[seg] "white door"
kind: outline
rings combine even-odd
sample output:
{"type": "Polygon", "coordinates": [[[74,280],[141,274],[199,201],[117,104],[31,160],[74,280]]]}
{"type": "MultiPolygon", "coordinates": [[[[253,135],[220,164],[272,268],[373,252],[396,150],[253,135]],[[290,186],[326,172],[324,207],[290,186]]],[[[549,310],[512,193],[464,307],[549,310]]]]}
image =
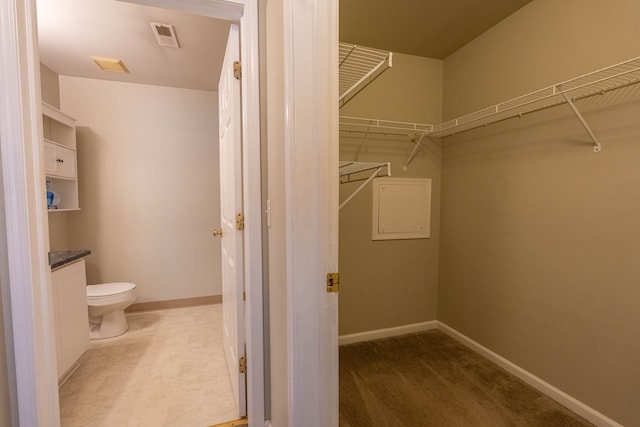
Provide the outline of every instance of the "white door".
{"type": "Polygon", "coordinates": [[[222,256],[223,336],[223,343],[233,390],[240,416],[246,415],[246,374],[240,371],[240,359],[245,357],[244,310],[243,243],[242,226],[237,226],[237,214],[243,213],[242,197],[241,102],[241,92],[240,80],[234,77],[234,62],[239,60],[239,28],[235,25],[231,25],[219,85],[219,121],[221,220],[222,240],[221,252],[222,256]]]}

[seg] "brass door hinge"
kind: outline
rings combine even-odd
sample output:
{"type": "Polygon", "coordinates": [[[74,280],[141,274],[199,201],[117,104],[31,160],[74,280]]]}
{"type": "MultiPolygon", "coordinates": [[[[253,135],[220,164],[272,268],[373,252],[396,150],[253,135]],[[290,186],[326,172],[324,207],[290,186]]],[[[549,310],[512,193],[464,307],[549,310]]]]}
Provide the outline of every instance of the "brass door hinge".
{"type": "Polygon", "coordinates": [[[247,371],[247,364],[246,357],[241,357],[239,360],[239,372],[242,373],[246,373],[247,371]]]}
{"type": "Polygon", "coordinates": [[[244,230],[244,214],[242,213],[238,213],[236,216],[236,229],[241,231],[244,230]]]}
{"type": "Polygon", "coordinates": [[[239,61],[234,61],[233,68],[234,66],[234,76],[237,80],[241,80],[242,76],[242,69],[241,62],[239,61]]]}
{"type": "Polygon", "coordinates": [[[328,273],[327,276],[327,280],[326,284],[327,288],[327,292],[331,293],[332,292],[337,292],[339,291],[340,279],[339,273],[335,272],[336,273],[328,273]]]}

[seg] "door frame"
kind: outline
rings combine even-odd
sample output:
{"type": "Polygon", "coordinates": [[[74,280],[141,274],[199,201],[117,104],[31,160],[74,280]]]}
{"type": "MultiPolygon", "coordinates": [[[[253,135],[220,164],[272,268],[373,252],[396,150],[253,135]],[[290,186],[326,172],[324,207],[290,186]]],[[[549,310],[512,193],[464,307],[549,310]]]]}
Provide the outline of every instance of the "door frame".
{"type": "MultiPolygon", "coordinates": [[[[35,0],[0,1],[0,91],[3,95],[0,104],[0,281],[2,295],[12,426],[56,427],[60,426],[55,345],[53,341],[51,279],[47,256],[49,250],[47,213],[44,203],[44,182],[39,61],[35,0]]],[[[262,272],[262,231],[259,82],[258,0],[129,0],[134,3],[190,12],[234,22],[240,26],[241,61],[243,65],[242,98],[243,165],[245,225],[245,261],[247,368],[247,415],[251,425],[264,425],[265,413],[262,272]]]]}
{"type": "Polygon", "coordinates": [[[288,402],[288,425],[312,427],[338,426],[339,419],[338,390],[338,293],[327,291],[327,273],[338,272],[338,249],[339,193],[338,166],[339,162],[338,117],[338,0],[284,0],[284,102],[285,106],[284,131],[284,204],[285,220],[287,320],[288,402]]]}

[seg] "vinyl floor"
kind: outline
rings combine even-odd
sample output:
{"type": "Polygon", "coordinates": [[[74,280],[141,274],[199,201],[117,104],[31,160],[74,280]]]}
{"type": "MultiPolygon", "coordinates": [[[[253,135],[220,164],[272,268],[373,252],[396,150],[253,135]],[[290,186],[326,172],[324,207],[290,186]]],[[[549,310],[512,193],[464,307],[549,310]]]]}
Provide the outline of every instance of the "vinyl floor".
{"type": "Polygon", "coordinates": [[[144,427],[148,426],[187,427],[209,426],[239,418],[233,396],[222,344],[222,304],[204,306],[128,314],[129,331],[121,337],[91,342],[90,347],[80,360],[79,368],[59,390],[62,427],[144,427]]]}

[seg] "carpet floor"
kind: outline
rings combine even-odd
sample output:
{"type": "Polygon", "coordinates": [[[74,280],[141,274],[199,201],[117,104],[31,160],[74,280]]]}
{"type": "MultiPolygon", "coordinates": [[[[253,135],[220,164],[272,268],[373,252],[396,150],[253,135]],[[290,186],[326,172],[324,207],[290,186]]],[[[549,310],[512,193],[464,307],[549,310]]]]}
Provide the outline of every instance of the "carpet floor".
{"type": "Polygon", "coordinates": [[[518,426],[553,427],[592,426],[589,422],[534,389],[496,365],[438,330],[431,330],[423,333],[340,346],[340,409],[339,418],[341,427],[417,427],[518,426]]]}

